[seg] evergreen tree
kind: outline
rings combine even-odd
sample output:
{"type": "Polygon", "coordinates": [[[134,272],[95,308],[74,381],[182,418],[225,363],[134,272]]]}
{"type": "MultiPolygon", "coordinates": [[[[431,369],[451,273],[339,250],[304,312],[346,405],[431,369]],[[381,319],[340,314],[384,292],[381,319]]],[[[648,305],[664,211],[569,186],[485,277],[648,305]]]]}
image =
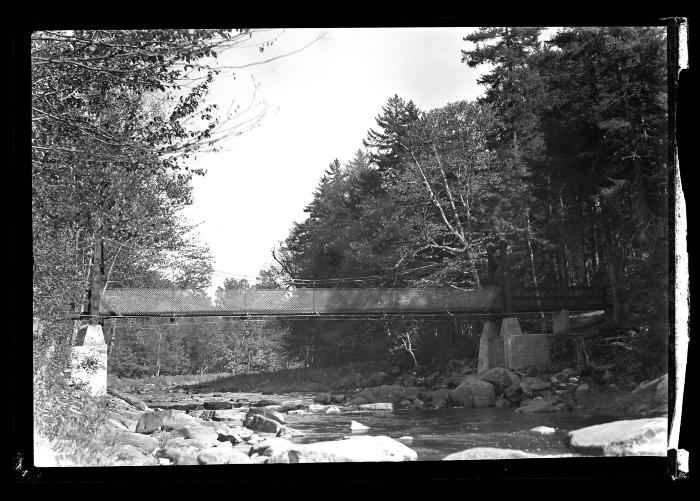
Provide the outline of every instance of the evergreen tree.
{"type": "Polygon", "coordinates": [[[376,165],[383,178],[389,182],[403,170],[404,152],[397,144],[404,140],[406,135],[408,126],[419,118],[420,112],[412,101],[406,102],[395,94],[382,109],[382,114],[376,117],[376,123],[380,127],[379,131],[370,129],[366,138],[363,142],[364,147],[372,149],[371,162],[376,165]]]}

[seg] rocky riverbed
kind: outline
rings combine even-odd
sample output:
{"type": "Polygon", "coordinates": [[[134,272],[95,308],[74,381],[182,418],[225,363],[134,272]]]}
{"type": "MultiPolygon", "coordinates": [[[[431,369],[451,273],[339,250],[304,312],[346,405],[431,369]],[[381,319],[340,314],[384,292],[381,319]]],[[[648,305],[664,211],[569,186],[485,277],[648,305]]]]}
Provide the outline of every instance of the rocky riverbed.
{"type": "Polygon", "coordinates": [[[347,376],[323,392],[247,392],[217,391],[215,381],[206,388],[157,381],[122,387],[120,391],[110,390],[107,424],[114,432],[114,443],[105,452],[104,465],[188,465],[268,463],[490,459],[591,455],[612,456],[639,455],[666,456],[667,425],[667,376],[635,384],[610,379],[606,374],[584,374],[569,368],[555,374],[539,373],[534,368],[520,373],[497,367],[479,374],[462,361],[451,361],[442,372],[423,374],[417,371],[395,374],[380,372],[347,376]],[[531,438],[526,443],[513,432],[514,440],[495,440],[498,434],[485,435],[478,441],[472,435],[452,435],[452,448],[438,455],[425,454],[419,445],[427,443],[424,437],[410,436],[412,422],[425,431],[447,419],[452,427],[485,417],[493,421],[517,419],[517,427],[529,426],[523,433],[531,438]],[[563,432],[555,426],[563,422],[565,427],[593,423],[563,432]],[[540,439],[542,447],[513,448],[520,443],[530,445],[540,439]],[[594,414],[606,414],[606,419],[588,420],[594,414]],[[391,425],[396,422],[405,422],[404,428],[391,425]],[[317,424],[325,426],[321,433],[317,424]]]}

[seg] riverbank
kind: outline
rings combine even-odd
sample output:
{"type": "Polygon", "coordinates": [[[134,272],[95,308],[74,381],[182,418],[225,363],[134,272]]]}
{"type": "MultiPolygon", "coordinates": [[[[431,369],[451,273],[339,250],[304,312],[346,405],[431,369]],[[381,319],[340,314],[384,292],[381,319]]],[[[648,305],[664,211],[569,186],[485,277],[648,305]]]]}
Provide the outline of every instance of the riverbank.
{"type": "Polygon", "coordinates": [[[74,388],[68,398],[81,404],[69,409],[81,425],[80,415],[105,424],[94,436],[81,436],[77,425],[73,445],[81,439],[84,444],[79,455],[70,455],[70,441],[38,440],[44,464],[83,466],[300,462],[417,460],[421,437],[413,437],[410,432],[447,418],[452,425],[483,415],[506,421],[516,415],[534,417],[518,421],[519,428],[526,424],[533,430],[515,430],[523,436],[501,448],[499,440],[456,440],[449,454],[425,456],[429,459],[509,458],[542,456],[665,454],[667,377],[639,383],[612,381],[606,372],[565,369],[553,375],[531,369],[519,373],[498,368],[479,374],[464,360],[452,360],[439,370],[373,371],[374,366],[365,366],[365,372],[316,370],[306,377],[307,391],[289,393],[290,375],[258,375],[259,387],[250,386],[253,379],[233,376],[203,381],[196,376],[139,380],[110,380],[110,395],[93,400],[74,388]],[[622,420],[629,421],[623,429],[630,436],[620,437],[620,428],[610,433],[591,430],[601,443],[593,444],[572,426],[610,426],[622,420]],[[512,444],[531,444],[530,434],[542,437],[543,442],[526,450],[513,449],[512,444]],[[407,424],[402,437],[389,424],[403,420],[407,424]],[[570,421],[565,433],[543,423],[554,424],[570,421]],[[610,448],[609,443],[628,443],[626,447],[610,448]],[[486,414],[462,412],[471,409],[484,409],[486,414]],[[599,415],[608,416],[603,420],[587,419],[599,415]],[[315,431],[322,425],[325,433],[315,431]]]}

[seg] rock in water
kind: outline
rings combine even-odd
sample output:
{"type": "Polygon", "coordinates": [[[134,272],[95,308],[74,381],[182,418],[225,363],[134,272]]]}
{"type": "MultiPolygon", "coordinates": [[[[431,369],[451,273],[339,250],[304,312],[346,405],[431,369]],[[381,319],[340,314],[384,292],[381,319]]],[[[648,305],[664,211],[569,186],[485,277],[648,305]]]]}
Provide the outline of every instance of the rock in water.
{"type": "Polygon", "coordinates": [[[272,419],[270,419],[258,414],[248,414],[244,422],[245,427],[256,431],[278,433],[283,426],[282,424],[272,419]]]}
{"type": "Polygon", "coordinates": [[[248,415],[253,414],[258,414],[264,417],[278,422],[284,425],[285,421],[285,416],[281,413],[274,410],[262,407],[264,408],[252,408],[248,411],[248,415]]]}
{"type": "Polygon", "coordinates": [[[345,405],[356,405],[368,403],[387,403],[389,402],[396,403],[405,398],[414,398],[418,396],[419,388],[413,388],[400,385],[384,385],[376,387],[368,388],[357,394],[345,405]]]}
{"type": "Polygon", "coordinates": [[[224,401],[207,401],[203,403],[204,409],[209,410],[221,410],[232,409],[234,405],[230,402],[224,401]]]}
{"type": "Polygon", "coordinates": [[[568,445],[577,452],[610,456],[666,456],[668,447],[667,440],[668,421],[666,417],[632,420],[622,420],[593,426],[573,431],[568,434],[568,445]]]}
{"type": "Polygon", "coordinates": [[[477,378],[493,385],[495,390],[498,395],[502,395],[509,389],[514,389],[519,387],[520,383],[520,379],[518,375],[507,369],[499,367],[495,367],[476,375],[477,378]]]}
{"type": "Polygon", "coordinates": [[[536,378],[532,377],[523,377],[520,382],[520,386],[522,390],[526,395],[531,396],[535,393],[537,393],[547,389],[551,387],[551,382],[536,378]]]}
{"type": "Polygon", "coordinates": [[[281,412],[289,412],[289,411],[302,409],[306,407],[303,401],[299,399],[294,400],[284,401],[280,404],[282,408],[278,410],[281,412]]]}
{"type": "Polygon", "coordinates": [[[276,435],[276,437],[287,439],[301,436],[305,436],[305,433],[295,429],[287,426],[282,426],[276,435]]]}
{"type": "Polygon", "coordinates": [[[575,392],[578,393],[582,393],[589,392],[590,390],[590,386],[586,383],[580,383],[576,388],[575,392]]]}
{"type": "Polygon", "coordinates": [[[340,414],[340,409],[336,406],[331,405],[326,409],[325,414],[340,414]]]}
{"type": "Polygon", "coordinates": [[[556,431],[555,429],[550,427],[544,426],[539,426],[534,428],[533,428],[529,431],[531,432],[543,435],[550,435],[555,433],[556,431]]]}
{"type": "Polygon", "coordinates": [[[272,455],[267,463],[290,463],[359,462],[416,461],[417,453],[405,445],[387,436],[361,436],[335,441],[329,441],[303,445],[296,445],[292,448],[281,453],[272,455]]]}
{"type": "Polygon", "coordinates": [[[350,427],[352,431],[362,431],[367,430],[370,428],[369,427],[358,422],[353,420],[351,420],[350,427]]]}
{"type": "Polygon", "coordinates": [[[495,391],[493,385],[482,380],[471,377],[467,377],[467,379],[456,388],[449,392],[449,399],[455,406],[476,407],[491,407],[495,406],[495,391]]]}
{"type": "Polygon", "coordinates": [[[332,398],[331,394],[326,392],[324,392],[317,394],[314,398],[314,402],[321,404],[330,404],[332,400],[332,398]]]}
{"type": "Polygon", "coordinates": [[[473,448],[448,455],[442,459],[446,461],[455,460],[473,460],[506,459],[519,459],[541,457],[533,454],[518,450],[510,449],[504,449],[485,447],[480,447],[478,448],[473,448]]]}
{"type": "Polygon", "coordinates": [[[446,407],[449,401],[449,389],[439,389],[431,392],[432,400],[432,406],[435,408],[441,408],[446,407]]]}
{"type": "Polygon", "coordinates": [[[393,403],[383,402],[385,403],[374,403],[362,404],[358,406],[359,409],[366,410],[374,410],[389,411],[393,410],[393,403]]]}

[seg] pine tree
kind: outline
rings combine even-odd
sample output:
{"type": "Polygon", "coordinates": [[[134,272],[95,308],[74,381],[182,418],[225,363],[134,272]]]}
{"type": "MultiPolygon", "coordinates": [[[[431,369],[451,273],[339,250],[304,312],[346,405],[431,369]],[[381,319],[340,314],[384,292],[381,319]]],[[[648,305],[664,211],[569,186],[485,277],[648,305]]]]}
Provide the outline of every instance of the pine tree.
{"type": "Polygon", "coordinates": [[[390,183],[403,169],[404,151],[397,144],[406,137],[408,127],[419,118],[420,112],[412,101],[406,102],[395,94],[382,109],[382,114],[376,117],[376,123],[381,129],[377,131],[370,129],[367,137],[363,142],[364,147],[373,149],[371,156],[371,162],[376,166],[383,177],[390,183]]]}

